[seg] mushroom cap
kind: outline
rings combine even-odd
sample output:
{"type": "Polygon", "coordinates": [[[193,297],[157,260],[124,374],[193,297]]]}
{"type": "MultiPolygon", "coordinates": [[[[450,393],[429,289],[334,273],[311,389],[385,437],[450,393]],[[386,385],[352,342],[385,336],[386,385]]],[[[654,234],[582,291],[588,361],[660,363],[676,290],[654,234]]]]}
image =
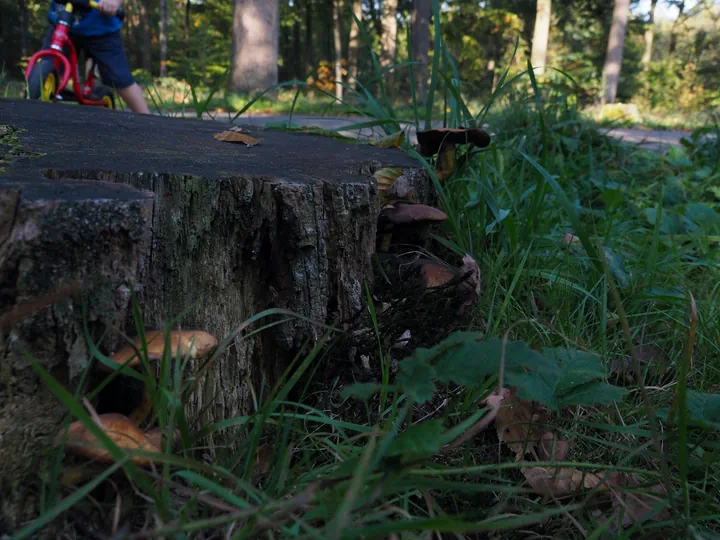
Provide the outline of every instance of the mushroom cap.
{"type": "MultiPolygon", "coordinates": [[[[185,356],[189,354],[190,358],[202,358],[218,345],[218,340],[209,333],[202,331],[172,331],[170,335],[170,345],[177,356],[185,356]]],[[[165,346],[165,334],[161,331],[150,331],[146,335],[148,358],[152,360],[161,360],[163,355],[165,346]]],[[[127,363],[131,368],[140,364],[140,360],[132,346],[128,344],[109,357],[117,365],[123,365],[127,363]]],[[[139,351],[141,347],[141,341],[139,337],[132,340],[135,346],[139,351]]]]}
{"type": "MultiPolygon", "coordinates": [[[[106,413],[99,416],[104,432],[119,448],[131,450],[141,449],[148,452],[161,453],[161,448],[155,445],[153,440],[140,430],[136,424],[123,415],[115,413],[106,413]]],[[[115,462],[113,456],[81,421],[71,423],[68,430],[65,451],[71,454],[105,463],[115,462]]],[[[134,456],[130,459],[139,466],[148,466],[151,460],[144,456],[134,456]]],[[[56,446],[61,443],[65,429],[61,429],[54,438],[52,445],[56,446]]]]}
{"type": "Polygon", "coordinates": [[[429,261],[421,264],[420,269],[420,277],[423,285],[427,288],[432,288],[441,287],[447,284],[457,277],[459,273],[455,270],[439,263],[429,261]]]}
{"type": "Polygon", "coordinates": [[[420,224],[445,221],[448,217],[444,212],[436,208],[427,205],[419,204],[398,203],[384,208],[380,213],[379,218],[379,222],[388,222],[397,225],[405,225],[420,224]]]}
{"type": "Polygon", "coordinates": [[[483,130],[475,128],[463,129],[440,128],[424,131],[420,131],[416,134],[422,155],[427,156],[435,155],[441,148],[443,143],[460,144],[465,144],[469,143],[481,148],[487,147],[490,143],[490,137],[488,133],[483,130]]]}
{"type": "MultiPolygon", "coordinates": [[[[166,434],[162,431],[160,427],[156,427],[145,432],[145,435],[152,445],[158,448],[163,448],[166,437],[166,434]]],[[[179,441],[180,437],[180,432],[177,428],[174,431],[173,436],[172,447],[179,441]]]]}

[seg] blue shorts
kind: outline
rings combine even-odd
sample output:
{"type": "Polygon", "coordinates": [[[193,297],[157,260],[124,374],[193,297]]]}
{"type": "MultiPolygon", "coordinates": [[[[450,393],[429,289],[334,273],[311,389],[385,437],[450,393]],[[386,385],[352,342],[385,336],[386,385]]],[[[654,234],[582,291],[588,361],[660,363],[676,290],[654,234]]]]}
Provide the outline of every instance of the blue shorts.
{"type": "MultiPolygon", "coordinates": [[[[103,84],[119,89],[127,88],[135,82],[130,70],[125,50],[121,39],[120,30],[109,34],[93,36],[75,35],[69,35],[78,53],[83,50],[87,56],[93,58],[97,63],[103,84]]],[[[50,47],[54,27],[51,27],[44,38],[42,46],[43,50],[50,47]]],[[[85,70],[80,66],[81,73],[85,70]]]]}

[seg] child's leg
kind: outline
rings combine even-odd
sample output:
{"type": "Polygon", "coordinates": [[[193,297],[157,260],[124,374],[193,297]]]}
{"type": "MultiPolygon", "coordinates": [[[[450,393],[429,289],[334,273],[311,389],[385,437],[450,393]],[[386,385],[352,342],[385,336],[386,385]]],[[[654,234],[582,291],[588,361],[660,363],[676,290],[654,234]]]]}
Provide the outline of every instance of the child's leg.
{"type": "Polygon", "coordinates": [[[122,98],[135,113],[151,114],[140,88],[134,80],[129,68],[119,31],[114,33],[102,36],[92,36],[84,37],[83,42],[86,51],[96,60],[103,83],[114,87],[122,98]]]}

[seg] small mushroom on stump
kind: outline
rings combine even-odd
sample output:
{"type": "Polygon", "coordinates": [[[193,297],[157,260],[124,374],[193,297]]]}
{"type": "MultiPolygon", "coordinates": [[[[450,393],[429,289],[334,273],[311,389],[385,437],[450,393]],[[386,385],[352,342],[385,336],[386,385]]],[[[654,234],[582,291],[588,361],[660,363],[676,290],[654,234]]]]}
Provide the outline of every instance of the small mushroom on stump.
{"type": "Polygon", "coordinates": [[[429,259],[421,258],[411,265],[406,276],[414,275],[425,289],[441,289],[446,288],[449,295],[461,301],[460,312],[464,311],[465,307],[474,303],[480,293],[480,278],[478,265],[469,255],[463,259],[463,268],[454,268],[429,259]]]}
{"type": "Polygon", "coordinates": [[[380,237],[380,244],[377,251],[385,252],[389,250],[391,241],[396,244],[402,244],[423,245],[425,238],[425,234],[429,226],[446,221],[448,216],[439,209],[425,205],[402,202],[398,201],[383,208],[378,217],[378,233],[380,237]]]}
{"type": "MultiPolygon", "coordinates": [[[[177,356],[184,357],[188,355],[192,359],[204,357],[207,353],[218,345],[218,340],[209,333],[202,331],[174,331],[169,333],[170,339],[170,346],[174,349],[177,356]]],[[[136,350],[141,350],[142,344],[139,337],[133,340],[133,346],[128,344],[112,355],[110,359],[119,366],[126,364],[133,368],[140,364],[140,359],[137,355],[136,350]]],[[[165,350],[165,334],[161,331],[151,331],[146,334],[147,350],[147,356],[149,360],[161,360],[165,350]]]]}
{"type": "MultiPolygon", "coordinates": [[[[156,445],[157,438],[152,439],[142,432],[136,424],[123,415],[115,413],[108,413],[99,416],[101,427],[107,436],[121,449],[132,450],[140,449],[147,452],[161,453],[161,447],[156,445]]],[[[102,463],[114,463],[114,457],[86,426],[80,421],[72,422],[68,429],[65,447],[65,452],[74,455],[90,459],[102,463]]],[[[145,456],[132,456],[130,460],[139,466],[148,467],[152,460],[145,456]]],[[[65,430],[61,429],[54,438],[53,445],[57,446],[61,443],[65,430]]]]}
{"type": "Polygon", "coordinates": [[[474,128],[464,129],[441,128],[417,132],[419,152],[422,156],[429,157],[439,154],[436,169],[436,175],[441,183],[445,181],[456,168],[456,144],[469,144],[482,148],[487,147],[491,140],[489,134],[483,130],[474,128]]]}
{"type": "MultiPolygon", "coordinates": [[[[218,340],[212,335],[204,331],[192,330],[194,331],[174,331],[169,333],[171,357],[179,357],[183,358],[187,356],[192,359],[205,358],[218,344],[218,340]]],[[[142,340],[138,337],[133,340],[133,345],[127,344],[108,358],[119,367],[126,365],[135,369],[142,363],[136,351],[142,352],[142,340]]],[[[145,340],[147,344],[147,360],[152,361],[158,361],[162,359],[165,351],[165,333],[161,331],[151,331],[146,333],[145,340]]],[[[145,421],[152,410],[152,400],[146,388],[143,388],[140,402],[129,414],[130,419],[139,425],[145,421]]],[[[113,372],[112,368],[100,363],[101,368],[107,372],[113,372]]]]}

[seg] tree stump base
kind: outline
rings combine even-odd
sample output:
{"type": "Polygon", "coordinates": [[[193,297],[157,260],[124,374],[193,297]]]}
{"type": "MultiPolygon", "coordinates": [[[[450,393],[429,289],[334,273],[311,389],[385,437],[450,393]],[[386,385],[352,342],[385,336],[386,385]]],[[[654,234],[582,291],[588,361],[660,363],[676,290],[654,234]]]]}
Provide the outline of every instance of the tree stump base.
{"type": "MultiPolygon", "coordinates": [[[[42,461],[66,411],[36,376],[23,352],[30,354],[72,392],[90,360],[85,330],[105,354],[113,353],[124,342],[118,330],[132,336],[136,334],[130,310],[130,293],[135,290],[147,329],[158,329],[182,314],[181,328],[206,330],[221,339],[250,317],[271,307],[286,308],[320,323],[337,323],[361,310],[365,282],[371,282],[377,211],[377,189],[372,174],[381,167],[418,168],[418,164],[401,152],[307,135],[251,130],[262,142],[252,147],[215,140],[213,135],[227,128],[227,124],[139,115],[75,106],[0,99],[0,200],[0,502],[0,515],[13,525],[34,516],[42,461]]],[[[272,383],[304,342],[317,339],[320,332],[314,324],[297,319],[233,343],[203,377],[186,410],[189,419],[200,426],[247,413],[251,404],[250,388],[272,383]]],[[[211,447],[225,442],[216,434],[206,443],[211,447]]]]}

